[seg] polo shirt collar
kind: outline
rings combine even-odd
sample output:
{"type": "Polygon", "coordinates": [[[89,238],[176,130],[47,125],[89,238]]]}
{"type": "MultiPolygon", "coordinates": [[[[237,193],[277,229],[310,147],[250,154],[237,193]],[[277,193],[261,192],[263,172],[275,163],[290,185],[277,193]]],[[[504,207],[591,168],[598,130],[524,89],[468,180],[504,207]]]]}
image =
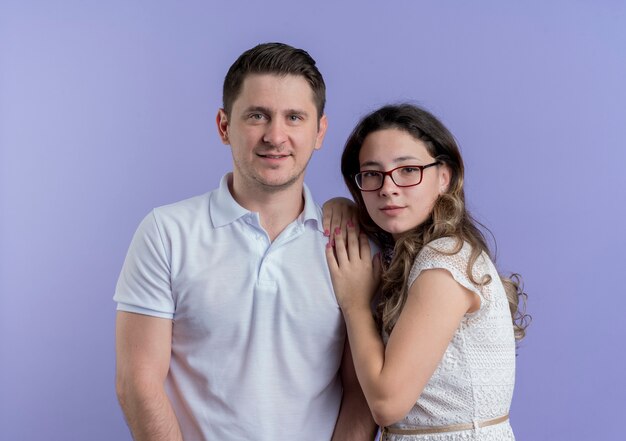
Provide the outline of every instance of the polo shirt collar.
{"type": "Polygon", "coordinates": [[[240,205],[239,205],[230,193],[228,182],[232,179],[232,173],[227,173],[222,178],[218,190],[213,193],[210,202],[210,216],[214,227],[221,227],[231,223],[251,212],[240,205]]]}
{"type": "Polygon", "coordinates": [[[315,202],[311,192],[306,184],[303,185],[303,193],[305,202],[303,211],[298,219],[305,225],[308,221],[314,221],[314,227],[319,231],[323,233],[322,213],[321,209],[315,202]]]}
{"type": "MultiPolygon", "coordinates": [[[[210,217],[214,227],[221,227],[231,223],[244,216],[251,214],[252,212],[239,205],[233,197],[229,189],[229,182],[232,178],[232,173],[227,173],[222,178],[218,189],[213,194],[210,201],[210,217]]],[[[298,222],[304,224],[308,221],[314,221],[316,229],[323,233],[322,215],[321,210],[316,204],[308,187],[304,183],[303,190],[304,202],[304,207],[303,211],[298,218],[298,222]]]]}

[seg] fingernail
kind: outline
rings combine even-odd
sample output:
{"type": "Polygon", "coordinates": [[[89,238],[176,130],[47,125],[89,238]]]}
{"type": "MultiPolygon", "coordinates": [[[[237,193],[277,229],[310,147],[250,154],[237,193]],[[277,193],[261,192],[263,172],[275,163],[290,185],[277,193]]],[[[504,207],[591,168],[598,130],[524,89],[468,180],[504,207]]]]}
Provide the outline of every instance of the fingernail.
{"type": "Polygon", "coordinates": [[[336,235],[341,233],[341,228],[337,227],[334,232],[335,235],[336,233],[336,235]]]}
{"type": "Polygon", "coordinates": [[[354,225],[351,220],[348,220],[347,222],[347,226],[349,227],[353,227],[354,225]]]}
{"type": "Polygon", "coordinates": [[[325,229],[324,232],[324,236],[329,236],[330,234],[330,233],[329,229],[325,229]]]}

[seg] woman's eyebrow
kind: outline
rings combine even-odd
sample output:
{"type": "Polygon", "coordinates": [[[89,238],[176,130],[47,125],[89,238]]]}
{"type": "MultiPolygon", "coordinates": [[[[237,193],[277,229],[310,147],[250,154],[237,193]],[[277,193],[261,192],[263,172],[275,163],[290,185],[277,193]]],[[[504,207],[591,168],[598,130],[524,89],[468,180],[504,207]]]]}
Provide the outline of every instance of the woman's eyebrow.
{"type": "Polygon", "coordinates": [[[381,167],[381,163],[380,163],[376,161],[366,161],[362,163],[361,162],[360,167],[375,166],[381,167]]]}
{"type": "MultiPolygon", "coordinates": [[[[420,161],[419,159],[414,156],[403,156],[396,158],[391,162],[398,163],[403,162],[409,160],[413,160],[420,161]]],[[[361,167],[372,166],[376,166],[381,167],[382,165],[380,162],[372,160],[368,161],[366,161],[360,164],[361,167]]]]}

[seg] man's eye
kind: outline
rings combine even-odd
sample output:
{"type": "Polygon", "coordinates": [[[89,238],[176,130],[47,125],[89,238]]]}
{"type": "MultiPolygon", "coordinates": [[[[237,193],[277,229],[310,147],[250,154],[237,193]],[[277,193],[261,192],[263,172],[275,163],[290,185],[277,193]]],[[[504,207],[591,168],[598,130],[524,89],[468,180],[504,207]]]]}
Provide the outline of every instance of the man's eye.
{"type": "Polygon", "coordinates": [[[256,114],[251,114],[249,115],[249,119],[256,120],[260,120],[264,119],[265,116],[264,115],[259,113],[254,113],[256,114]]]}
{"type": "Polygon", "coordinates": [[[295,114],[294,115],[290,115],[288,118],[290,121],[295,122],[299,121],[303,118],[299,115],[295,114]]]}

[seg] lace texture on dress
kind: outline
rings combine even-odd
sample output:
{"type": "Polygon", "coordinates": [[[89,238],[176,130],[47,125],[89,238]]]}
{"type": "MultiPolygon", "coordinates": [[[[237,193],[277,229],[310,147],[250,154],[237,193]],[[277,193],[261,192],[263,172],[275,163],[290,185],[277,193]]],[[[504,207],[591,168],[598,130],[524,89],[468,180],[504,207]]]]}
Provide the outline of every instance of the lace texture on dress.
{"type": "MultiPolygon", "coordinates": [[[[422,271],[433,269],[446,269],[459,284],[478,295],[481,301],[479,310],[465,316],[454,335],[439,364],[415,405],[404,419],[389,427],[408,428],[419,426],[441,426],[493,419],[508,413],[513,393],[515,373],[515,343],[510,312],[506,295],[495,266],[485,253],[481,254],[472,268],[475,284],[466,274],[472,247],[465,242],[458,252],[450,254],[458,246],[455,238],[441,238],[430,243],[422,249],[416,258],[409,279],[409,286],[418,278],[422,271]],[[486,274],[492,278],[488,284],[480,284],[486,274]]],[[[500,424],[479,429],[428,435],[387,435],[386,440],[399,441],[417,440],[424,441],[480,440],[515,440],[508,421],[500,424]]],[[[389,336],[383,335],[383,340],[387,342],[389,336]]]]}

